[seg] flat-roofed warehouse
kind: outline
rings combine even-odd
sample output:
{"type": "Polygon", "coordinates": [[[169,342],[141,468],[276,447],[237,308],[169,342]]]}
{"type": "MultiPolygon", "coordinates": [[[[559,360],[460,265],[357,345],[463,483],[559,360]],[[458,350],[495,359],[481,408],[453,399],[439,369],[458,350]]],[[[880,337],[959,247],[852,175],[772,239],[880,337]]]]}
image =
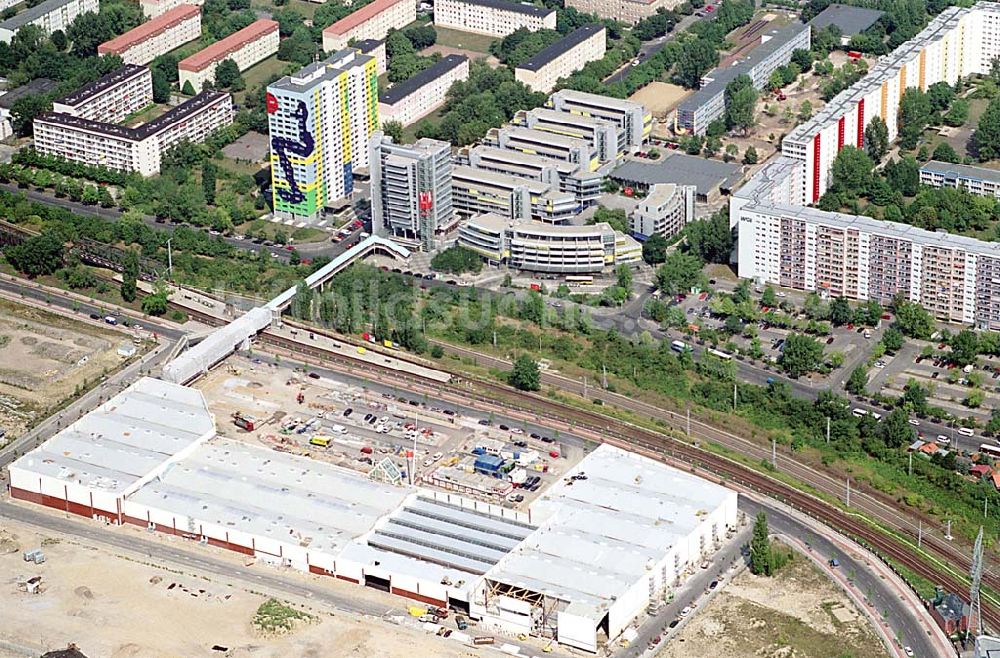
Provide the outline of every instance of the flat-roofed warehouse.
{"type": "Polygon", "coordinates": [[[869,29],[885,14],[881,11],[862,7],[856,7],[840,4],[831,4],[812,19],[809,23],[814,29],[819,30],[835,25],[841,31],[841,45],[848,45],[852,37],[862,33],[869,29]]]}
{"type": "Polygon", "coordinates": [[[663,600],[687,568],[714,552],[736,521],[736,493],[636,454],[602,444],[524,511],[420,487],[390,484],[346,468],[219,436],[200,390],[145,377],[9,466],[12,497],[117,525],[128,524],[251,555],[261,561],[363,585],[426,603],[460,610],[481,621],[481,628],[513,633],[528,632],[591,652],[615,640],[651,602],[663,600]]]}
{"type": "Polygon", "coordinates": [[[697,563],[714,551],[737,521],[737,492],[644,457],[604,444],[590,454],[531,506],[531,520],[540,527],[486,574],[475,594],[472,616],[482,618],[482,626],[557,638],[559,643],[595,652],[602,640],[615,640],[651,602],[660,601],[675,586],[686,567],[697,563]],[[572,479],[582,473],[587,479],[572,479]]]}

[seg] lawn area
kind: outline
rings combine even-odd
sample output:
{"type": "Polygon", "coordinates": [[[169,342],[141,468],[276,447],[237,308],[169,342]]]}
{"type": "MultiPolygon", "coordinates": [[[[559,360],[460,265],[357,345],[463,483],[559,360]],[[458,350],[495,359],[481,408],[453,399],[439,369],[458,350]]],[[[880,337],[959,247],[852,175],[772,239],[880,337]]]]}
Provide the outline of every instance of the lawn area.
{"type": "Polygon", "coordinates": [[[421,119],[407,126],[403,130],[403,139],[404,143],[411,143],[416,140],[416,130],[421,123],[426,120],[436,124],[441,121],[443,115],[442,112],[443,106],[439,108],[421,119]]]}
{"type": "Polygon", "coordinates": [[[248,90],[252,90],[269,80],[273,76],[282,74],[289,69],[298,69],[297,65],[288,62],[284,62],[277,59],[277,55],[272,55],[243,72],[242,76],[246,84],[245,90],[234,94],[234,101],[238,104],[242,103],[248,90]]]}
{"type": "Polygon", "coordinates": [[[156,104],[154,103],[127,117],[123,124],[131,127],[135,127],[148,122],[160,116],[171,108],[164,104],[156,104]]]}
{"type": "Polygon", "coordinates": [[[450,29],[435,26],[438,36],[436,43],[439,45],[470,50],[488,55],[491,43],[496,40],[495,37],[450,29]]]}
{"type": "MultiPolygon", "coordinates": [[[[312,20],[317,8],[323,3],[315,3],[304,0],[288,0],[287,4],[283,8],[289,8],[294,9],[304,16],[308,20],[312,20]]],[[[251,8],[255,10],[260,10],[271,13],[278,8],[269,0],[252,0],[251,4],[251,8]]]]}
{"type": "Polygon", "coordinates": [[[291,631],[298,623],[306,623],[313,620],[313,616],[294,608],[275,599],[270,599],[259,607],[252,621],[254,628],[265,634],[274,634],[291,631]]]}
{"type": "Polygon", "coordinates": [[[244,233],[251,232],[256,236],[263,236],[267,239],[274,240],[276,233],[281,231],[296,244],[312,243],[325,241],[328,237],[327,233],[320,229],[306,227],[294,229],[284,224],[270,221],[266,219],[257,219],[239,227],[244,233]]]}

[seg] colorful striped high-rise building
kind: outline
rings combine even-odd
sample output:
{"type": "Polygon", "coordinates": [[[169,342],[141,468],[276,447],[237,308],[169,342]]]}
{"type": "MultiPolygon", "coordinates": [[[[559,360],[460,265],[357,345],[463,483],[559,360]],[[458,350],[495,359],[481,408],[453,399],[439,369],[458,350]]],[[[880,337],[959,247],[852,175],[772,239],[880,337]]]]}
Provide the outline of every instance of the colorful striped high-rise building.
{"type": "Polygon", "coordinates": [[[277,217],[315,219],[330,202],[350,195],[353,191],[353,178],[355,170],[368,168],[368,139],[379,127],[376,59],[352,49],[344,49],[333,54],[324,61],[311,64],[269,86],[267,92],[267,106],[270,139],[273,207],[277,217]]]}

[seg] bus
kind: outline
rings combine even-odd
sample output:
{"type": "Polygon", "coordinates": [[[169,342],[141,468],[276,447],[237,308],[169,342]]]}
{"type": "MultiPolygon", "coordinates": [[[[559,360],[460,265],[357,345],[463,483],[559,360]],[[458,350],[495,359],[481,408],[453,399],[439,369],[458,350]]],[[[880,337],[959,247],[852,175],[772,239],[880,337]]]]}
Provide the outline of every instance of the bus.
{"type": "Polygon", "coordinates": [[[332,440],[328,437],[322,436],[313,436],[309,442],[312,445],[320,447],[327,448],[332,440]]]}
{"type": "Polygon", "coordinates": [[[989,455],[995,459],[1000,459],[1000,446],[993,445],[987,444],[981,444],[979,450],[980,453],[989,455]]]}
{"type": "Polygon", "coordinates": [[[687,344],[683,342],[678,340],[671,341],[671,349],[677,352],[682,353],[690,350],[690,348],[687,344]]]}
{"type": "Polygon", "coordinates": [[[724,361],[732,360],[732,355],[726,352],[713,348],[706,351],[710,354],[724,361]]]}
{"type": "Polygon", "coordinates": [[[589,286],[593,285],[593,275],[573,275],[566,277],[566,282],[568,286],[572,287],[585,286],[589,286]]]}

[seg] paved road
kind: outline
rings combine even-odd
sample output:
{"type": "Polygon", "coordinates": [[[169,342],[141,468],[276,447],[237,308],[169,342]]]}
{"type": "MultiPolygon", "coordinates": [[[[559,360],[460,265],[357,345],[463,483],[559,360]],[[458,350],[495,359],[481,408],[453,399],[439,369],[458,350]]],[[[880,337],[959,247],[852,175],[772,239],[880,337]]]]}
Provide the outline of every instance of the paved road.
{"type": "MultiPolygon", "coordinates": [[[[22,194],[28,199],[32,201],[62,208],[78,214],[97,216],[112,221],[119,219],[124,212],[117,208],[105,208],[83,204],[64,198],[57,198],[52,194],[34,189],[21,188],[16,184],[0,183],[0,189],[22,194]]],[[[338,243],[327,240],[299,245],[296,247],[303,257],[310,258],[321,256],[333,258],[345,251],[356,238],[358,231],[355,231],[350,238],[338,243]]],[[[263,250],[273,254],[277,257],[287,260],[290,251],[280,246],[269,246],[246,240],[238,240],[233,237],[219,236],[227,243],[244,250],[255,252],[263,250]]],[[[145,215],[142,220],[152,228],[159,231],[170,231],[177,226],[173,224],[157,222],[154,216],[145,215]]],[[[193,230],[200,230],[195,227],[189,227],[193,230]]]]}
{"type": "MultiPolygon", "coordinates": [[[[703,17],[692,15],[683,17],[669,34],[643,43],[636,58],[641,64],[647,61],[685,30],[699,20],[714,20],[716,13],[712,12],[703,17]]],[[[630,62],[607,78],[603,82],[607,84],[612,84],[624,80],[631,70],[632,66],[630,62]]]]}

